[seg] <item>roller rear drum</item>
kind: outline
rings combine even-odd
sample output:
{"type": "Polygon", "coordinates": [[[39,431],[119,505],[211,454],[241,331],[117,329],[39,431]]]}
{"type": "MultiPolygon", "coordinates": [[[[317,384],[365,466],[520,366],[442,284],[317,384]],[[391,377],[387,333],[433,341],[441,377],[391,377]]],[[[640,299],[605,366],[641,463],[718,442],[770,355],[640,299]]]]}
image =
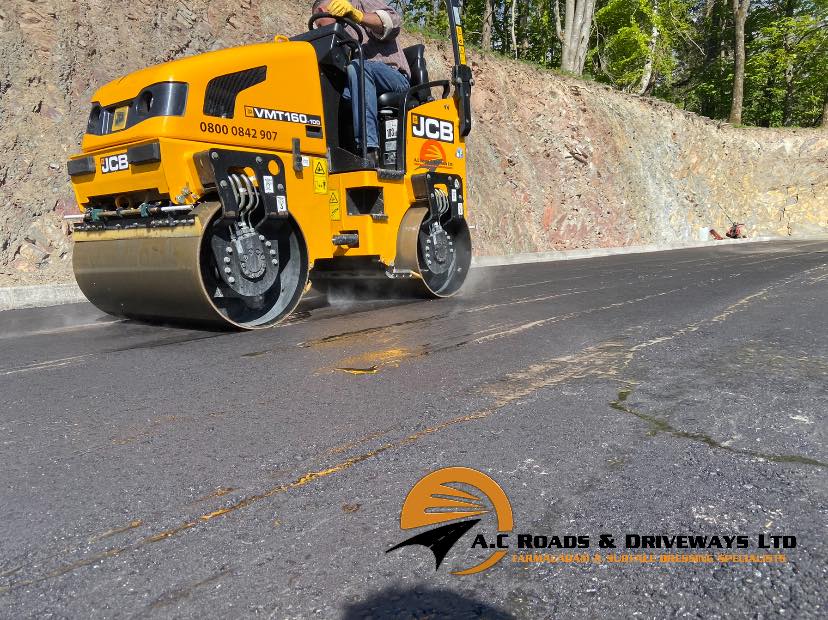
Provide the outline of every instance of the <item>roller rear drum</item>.
{"type": "Polygon", "coordinates": [[[471,241],[469,229],[465,219],[438,220],[430,217],[427,207],[411,207],[404,216],[399,229],[397,241],[397,254],[393,267],[389,269],[375,261],[371,263],[359,260],[319,261],[310,276],[315,289],[334,300],[356,298],[387,298],[396,299],[416,297],[442,298],[455,295],[465,282],[471,264],[471,241]]]}
{"type": "Polygon", "coordinates": [[[471,262],[471,241],[469,229],[465,219],[443,219],[430,217],[428,209],[423,207],[416,207],[408,210],[401,223],[398,239],[396,269],[412,271],[417,277],[417,286],[424,295],[435,297],[449,297],[455,294],[462,286],[468,274],[471,262]]]}

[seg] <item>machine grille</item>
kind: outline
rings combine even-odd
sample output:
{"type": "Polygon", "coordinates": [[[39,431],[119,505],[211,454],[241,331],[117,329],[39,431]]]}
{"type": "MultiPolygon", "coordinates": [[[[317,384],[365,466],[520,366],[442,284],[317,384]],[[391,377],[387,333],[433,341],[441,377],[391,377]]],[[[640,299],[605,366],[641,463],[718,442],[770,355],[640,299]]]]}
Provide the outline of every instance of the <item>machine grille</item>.
{"type": "Polygon", "coordinates": [[[266,77],[266,67],[262,66],[212,78],[207,85],[203,110],[205,115],[224,118],[233,118],[236,99],[237,95],[246,89],[265,81],[266,77]]]}

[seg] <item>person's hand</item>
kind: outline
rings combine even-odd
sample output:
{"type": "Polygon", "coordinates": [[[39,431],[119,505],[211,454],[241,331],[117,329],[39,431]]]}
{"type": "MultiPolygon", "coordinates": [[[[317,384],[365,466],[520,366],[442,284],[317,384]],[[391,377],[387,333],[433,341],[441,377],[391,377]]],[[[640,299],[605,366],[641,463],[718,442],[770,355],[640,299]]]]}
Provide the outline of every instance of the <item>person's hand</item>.
{"type": "Polygon", "coordinates": [[[362,23],[364,17],[364,13],[355,8],[348,0],[331,0],[327,8],[327,12],[333,15],[341,17],[347,17],[358,23],[362,23]]]}

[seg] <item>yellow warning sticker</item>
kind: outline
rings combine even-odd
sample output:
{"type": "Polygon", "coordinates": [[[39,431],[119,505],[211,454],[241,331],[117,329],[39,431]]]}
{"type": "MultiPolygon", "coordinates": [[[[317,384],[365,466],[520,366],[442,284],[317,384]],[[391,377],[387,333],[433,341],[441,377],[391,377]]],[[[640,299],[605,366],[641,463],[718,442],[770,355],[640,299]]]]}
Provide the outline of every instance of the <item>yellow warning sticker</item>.
{"type": "Polygon", "coordinates": [[[340,199],[338,190],[331,190],[329,198],[329,204],[330,220],[341,220],[340,199]]]}
{"type": "Polygon", "coordinates": [[[456,29],[458,48],[460,59],[460,63],[465,65],[467,62],[465,49],[463,32],[462,27],[458,25],[456,29]]]}
{"type": "Polygon", "coordinates": [[[119,131],[125,129],[127,121],[129,106],[123,106],[116,109],[114,113],[111,129],[111,131],[119,131]]]}
{"type": "Polygon", "coordinates": [[[314,193],[319,194],[328,194],[327,181],[327,160],[322,158],[313,158],[312,161],[313,179],[314,185],[314,193]]]}

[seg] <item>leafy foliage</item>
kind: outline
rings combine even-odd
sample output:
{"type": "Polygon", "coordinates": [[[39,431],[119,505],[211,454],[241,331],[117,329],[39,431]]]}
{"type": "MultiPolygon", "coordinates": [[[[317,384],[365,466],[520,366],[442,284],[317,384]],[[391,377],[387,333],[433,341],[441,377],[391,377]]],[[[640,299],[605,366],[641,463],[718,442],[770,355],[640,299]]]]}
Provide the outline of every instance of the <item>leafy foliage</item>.
{"type": "Polygon", "coordinates": [[[746,79],[748,98],[744,117],[752,124],[767,126],[796,125],[812,125],[817,123],[822,112],[828,76],[828,27],[824,14],[822,23],[816,12],[802,12],[802,7],[793,6],[788,12],[778,3],[770,3],[757,9],[752,24],[753,37],[749,40],[746,79]]]}
{"type": "MultiPolygon", "coordinates": [[[[730,0],[597,0],[585,70],[587,76],[628,92],[651,94],[698,113],[721,120],[729,116],[733,76],[734,19],[730,0]]],[[[743,124],[763,126],[815,126],[821,124],[828,93],[828,0],[752,0],[746,26],[746,61],[743,124]]],[[[567,0],[465,0],[464,17],[467,44],[480,47],[487,38],[492,51],[551,68],[561,65],[561,44],[556,32],[555,2],[563,22],[567,0]],[[485,20],[487,5],[492,11],[488,26],[485,20]]],[[[435,36],[445,36],[447,25],[443,0],[396,0],[392,3],[403,10],[409,24],[435,36]]]]}

